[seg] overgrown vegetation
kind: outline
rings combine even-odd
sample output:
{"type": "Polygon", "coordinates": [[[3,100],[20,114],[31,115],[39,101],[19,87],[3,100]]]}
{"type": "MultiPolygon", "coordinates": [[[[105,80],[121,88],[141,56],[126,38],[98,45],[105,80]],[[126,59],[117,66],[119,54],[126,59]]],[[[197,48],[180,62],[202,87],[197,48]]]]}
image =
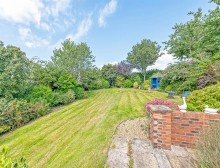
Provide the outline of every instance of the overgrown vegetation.
{"type": "Polygon", "coordinates": [[[220,106],[220,83],[218,83],[218,84],[210,86],[200,90],[193,91],[187,98],[188,103],[187,106],[187,110],[190,111],[204,111],[204,107],[207,105],[212,108],[219,108],[220,106]]]}
{"type": "Polygon", "coordinates": [[[196,145],[196,146],[198,150],[197,155],[200,165],[201,168],[215,168],[220,167],[220,158],[219,160],[220,152],[220,145],[219,141],[220,137],[220,123],[218,122],[214,123],[212,123],[209,128],[205,129],[200,133],[200,137],[196,145]]]}
{"type": "MultiPolygon", "coordinates": [[[[179,23],[174,26],[174,33],[170,35],[170,39],[166,42],[165,41],[166,48],[171,55],[172,53],[179,62],[176,63],[169,66],[162,72],[163,76],[161,83],[161,89],[165,91],[176,91],[178,95],[184,91],[192,91],[202,89],[208,86],[216,84],[220,81],[220,52],[219,48],[220,40],[219,26],[220,20],[219,21],[220,10],[218,6],[217,8],[204,15],[200,9],[196,12],[188,12],[193,18],[189,21],[185,23],[179,23]]],[[[209,93],[210,90],[207,90],[206,95],[202,96],[203,91],[195,91],[192,95],[188,100],[189,104],[189,110],[203,110],[202,106],[206,103],[212,107],[216,107],[219,106],[218,99],[214,101],[212,98],[212,93],[209,93]]],[[[219,92],[218,87],[212,88],[218,92],[219,92]]]]}

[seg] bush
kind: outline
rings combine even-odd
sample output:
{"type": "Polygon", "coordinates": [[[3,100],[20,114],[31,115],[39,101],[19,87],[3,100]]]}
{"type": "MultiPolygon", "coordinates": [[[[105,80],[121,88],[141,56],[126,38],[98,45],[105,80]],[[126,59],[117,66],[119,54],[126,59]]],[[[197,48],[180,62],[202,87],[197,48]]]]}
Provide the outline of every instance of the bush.
{"type": "Polygon", "coordinates": [[[170,85],[166,86],[165,91],[173,91],[173,87],[170,83],[170,85]]]}
{"type": "Polygon", "coordinates": [[[138,82],[134,82],[133,87],[134,89],[138,89],[138,85],[139,87],[138,82]]]}
{"type": "Polygon", "coordinates": [[[110,86],[109,82],[107,80],[103,79],[102,80],[102,88],[109,88],[110,86]]]}
{"type": "Polygon", "coordinates": [[[9,131],[11,128],[11,126],[3,125],[4,126],[0,126],[0,135],[4,133],[9,131]]]}
{"type": "Polygon", "coordinates": [[[187,110],[190,111],[204,111],[204,106],[207,105],[212,108],[219,108],[220,106],[220,83],[218,83],[218,84],[206,87],[206,88],[199,90],[194,91],[189,95],[187,99],[188,105],[187,110]]]}
{"type": "Polygon", "coordinates": [[[49,105],[45,102],[41,102],[29,103],[28,104],[26,100],[16,100],[15,98],[15,100],[8,102],[4,102],[7,104],[3,105],[6,107],[4,109],[0,109],[0,126],[2,130],[2,133],[10,130],[11,127],[11,129],[16,128],[30,121],[35,119],[48,113],[50,109],[49,110],[49,105]]]}
{"type": "Polygon", "coordinates": [[[29,108],[29,113],[30,117],[29,120],[32,120],[38,118],[47,114],[48,114],[48,113],[50,110],[49,105],[44,101],[39,101],[41,102],[30,103],[29,108]]]}
{"type": "Polygon", "coordinates": [[[179,94],[184,92],[185,91],[192,91],[196,89],[197,85],[197,83],[195,79],[188,79],[188,80],[184,82],[178,87],[177,92],[179,94]]]}
{"type": "Polygon", "coordinates": [[[215,168],[220,167],[220,158],[219,160],[220,152],[220,142],[219,144],[220,136],[220,123],[218,122],[216,123],[212,123],[208,129],[204,129],[200,134],[199,141],[197,141],[196,146],[197,150],[198,148],[197,157],[198,158],[200,165],[200,167],[205,168],[215,168]]]}
{"type": "Polygon", "coordinates": [[[51,105],[52,104],[53,104],[54,99],[54,95],[51,88],[49,86],[39,85],[38,86],[34,86],[31,93],[28,97],[29,97],[28,99],[32,102],[36,102],[46,100],[47,103],[51,105]]]}
{"type": "Polygon", "coordinates": [[[122,87],[125,80],[125,78],[123,76],[119,75],[118,75],[115,82],[115,86],[118,87],[122,87]]]}
{"type": "Polygon", "coordinates": [[[23,157],[20,158],[19,161],[15,160],[11,160],[13,159],[7,157],[8,148],[6,147],[5,146],[2,150],[2,155],[0,159],[0,167],[3,168],[27,168],[29,167],[27,163],[26,164],[26,159],[23,157]]]}
{"type": "Polygon", "coordinates": [[[75,92],[73,90],[69,90],[65,93],[61,92],[55,92],[54,95],[54,99],[53,106],[63,105],[73,102],[75,99],[75,92]]]}
{"type": "Polygon", "coordinates": [[[137,73],[132,73],[129,77],[129,79],[133,82],[131,83],[138,82],[136,83],[141,83],[141,78],[139,74],[137,73]]]}
{"type": "Polygon", "coordinates": [[[64,91],[62,92],[67,92],[69,90],[74,90],[74,89],[77,84],[76,80],[69,74],[65,73],[63,73],[58,79],[57,84],[59,88],[59,90],[64,91]]]}
{"type": "Polygon", "coordinates": [[[84,98],[84,89],[81,87],[76,87],[75,89],[75,93],[76,99],[80,99],[84,98]]]}
{"type": "Polygon", "coordinates": [[[148,90],[150,87],[150,80],[145,80],[143,86],[144,91],[145,90],[148,90]]]}
{"type": "Polygon", "coordinates": [[[133,85],[132,81],[128,79],[126,79],[123,84],[124,87],[127,88],[131,88],[133,85]]]}
{"type": "Polygon", "coordinates": [[[63,103],[66,104],[73,102],[75,99],[75,92],[73,90],[69,90],[64,94],[63,95],[63,103]]]}

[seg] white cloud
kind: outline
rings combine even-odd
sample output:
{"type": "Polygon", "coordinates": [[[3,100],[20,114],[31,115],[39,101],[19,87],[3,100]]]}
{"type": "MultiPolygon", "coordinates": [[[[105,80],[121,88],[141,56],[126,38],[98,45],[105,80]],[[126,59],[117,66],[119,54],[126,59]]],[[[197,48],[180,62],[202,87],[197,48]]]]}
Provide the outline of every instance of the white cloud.
{"type": "Polygon", "coordinates": [[[53,0],[48,2],[50,3],[45,3],[48,1],[40,0],[0,0],[0,19],[2,19],[6,20],[10,22],[13,22],[25,25],[30,25],[32,22],[38,28],[48,31],[50,32],[52,24],[58,20],[62,21],[62,17],[59,15],[65,13],[68,17],[68,8],[71,9],[70,0],[53,0]]]}
{"type": "Polygon", "coordinates": [[[105,21],[106,17],[112,14],[116,11],[117,5],[117,0],[110,0],[110,2],[104,6],[104,8],[100,10],[99,19],[98,21],[100,26],[104,26],[105,25],[105,21]]]}
{"type": "Polygon", "coordinates": [[[68,7],[70,3],[70,0],[53,0],[52,5],[50,9],[52,15],[54,16],[58,16],[60,12],[65,12],[68,7]]]}
{"type": "Polygon", "coordinates": [[[18,23],[28,24],[28,23],[32,22],[38,25],[40,24],[41,18],[41,9],[44,7],[43,2],[42,4],[40,0],[0,0],[0,18],[18,23]]]}
{"type": "Polygon", "coordinates": [[[168,65],[168,64],[172,63],[177,62],[176,58],[175,60],[172,54],[168,54],[165,50],[164,52],[164,53],[165,54],[160,57],[158,59],[155,63],[154,65],[148,67],[147,70],[156,69],[164,70],[168,65]]]}
{"type": "Polygon", "coordinates": [[[23,43],[29,48],[34,48],[46,46],[49,44],[49,41],[45,39],[40,38],[37,36],[32,34],[32,33],[31,29],[27,28],[19,28],[18,30],[20,37],[21,40],[25,42],[23,43]]]}
{"type": "Polygon", "coordinates": [[[70,39],[74,41],[78,41],[81,37],[85,36],[91,27],[92,26],[92,22],[91,15],[89,15],[86,19],[82,20],[77,29],[76,33],[74,34],[70,34],[66,36],[66,39],[70,38],[70,39]]]}

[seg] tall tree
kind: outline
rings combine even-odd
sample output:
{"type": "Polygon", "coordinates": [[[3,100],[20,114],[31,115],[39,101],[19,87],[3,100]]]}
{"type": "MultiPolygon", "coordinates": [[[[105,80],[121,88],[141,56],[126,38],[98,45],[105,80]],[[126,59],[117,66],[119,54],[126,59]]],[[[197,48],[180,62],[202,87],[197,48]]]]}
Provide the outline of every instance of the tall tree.
{"type": "Polygon", "coordinates": [[[165,48],[167,49],[169,53],[174,55],[177,59],[182,60],[190,59],[197,60],[201,60],[208,57],[208,58],[213,56],[220,51],[219,49],[220,41],[220,37],[219,39],[220,33],[220,22],[219,15],[220,17],[220,12],[219,8],[214,9],[216,10],[210,11],[208,15],[202,15],[202,10],[200,9],[196,12],[191,12],[188,14],[193,16],[193,19],[185,23],[176,24],[174,28],[174,33],[170,35],[170,37],[169,41],[165,42],[166,46],[165,48]]]}
{"type": "Polygon", "coordinates": [[[138,43],[132,47],[132,51],[128,53],[127,61],[132,64],[135,68],[139,69],[143,73],[144,79],[145,81],[146,72],[146,68],[151,65],[155,63],[155,61],[159,58],[160,54],[159,55],[160,50],[160,46],[157,43],[157,42],[149,40],[150,39],[145,39],[138,43]]]}
{"type": "Polygon", "coordinates": [[[104,65],[101,70],[102,71],[102,75],[104,78],[105,79],[109,82],[110,86],[114,86],[117,75],[116,67],[115,65],[107,64],[108,65],[104,65]]]}
{"type": "Polygon", "coordinates": [[[81,74],[83,70],[89,69],[93,67],[93,63],[95,60],[95,59],[86,43],[75,44],[74,42],[69,39],[67,39],[62,43],[62,47],[54,50],[52,58],[53,63],[57,66],[63,71],[65,71],[71,74],[80,82],[81,78],[81,74]]]}
{"type": "Polygon", "coordinates": [[[4,43],[0,41],[0,97],[5,97],[11,99],[20,97],[24,95],[28,88],[29,78],[29,60],[26,58],[25,53],[18,48],[17,47],[8,45],[9,46],[4,46],[4,43]]]}
{"type": "Polygon", "coordinates": [[[126,77],[127,77],[131,74],[133,67],[132,65],[125,60],[122,61],[116,65],[116,67],[117,73],[122,75],[126,77]]]}

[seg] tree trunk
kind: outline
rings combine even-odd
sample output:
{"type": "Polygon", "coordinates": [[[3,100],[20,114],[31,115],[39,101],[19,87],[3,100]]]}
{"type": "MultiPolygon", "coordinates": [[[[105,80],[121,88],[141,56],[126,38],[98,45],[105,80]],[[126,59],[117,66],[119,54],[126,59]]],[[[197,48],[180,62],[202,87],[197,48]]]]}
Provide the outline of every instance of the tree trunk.
{"type": "Polygon", "coordinates": [[[144,82],[146,79],[146,68],[144,68],[143,72],[144,78],[144,82]]]}

